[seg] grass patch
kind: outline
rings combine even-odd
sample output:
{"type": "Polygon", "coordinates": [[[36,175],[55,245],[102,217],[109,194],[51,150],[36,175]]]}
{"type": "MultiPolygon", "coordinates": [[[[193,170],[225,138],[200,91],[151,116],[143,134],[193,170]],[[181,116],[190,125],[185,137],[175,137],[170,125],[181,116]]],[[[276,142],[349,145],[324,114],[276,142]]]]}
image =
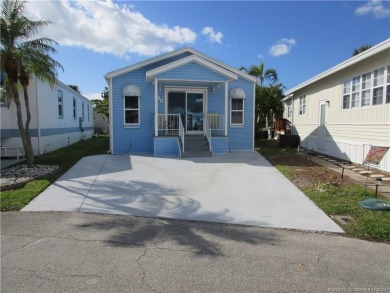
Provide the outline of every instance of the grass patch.
{"type": "Polygon", "coordinates": [[[52,152],[35,158],[35,164],[46,165],[58,165],[60,169],[57,173],[50,175],[46,177],[30,181],[23,188],[0,192],[0,205],[1,211],[9,211],[20,210],[63,174],[68,170],[82,158],[86,156],[105,154],[109,148],[109,138],[106,134],[105,136],[100,136],[85,141],[81,141],[64,148],[52,152]]]}
{"type": "MultiPolygon", "coordinates": [[[[390,213],[387,211],[376,211],[364,209],[359,206],[359,202],[368,197],[374,197],[374,193],[357,184],[342,185],[337,187],[325,184],[314,188],[304,189],[303,192],[321,208],[327,215],[347,215],[353,217],[354,220],[350,223],[342,226],[347,235],[351,237],[358,238],[366,240],[390,243],[390,234],[389,230],[390,224],[390,213]]],[[[378,199],[386,200],[386,198],[378,196],[378,199]]]]}
{"type": "Polygon", "coordinates": [[[19,189],[1,192],[1,211],[13,211],[22,209],[26,205],[34,198],[40,193],[47,188],[50,184],[50,180],[33,180],[28,182],[25,186],[19,189]]]}
{"type": "MultiPolygon", "coordinates": [[[[301,189],[304,193],[309,198],[328,215],[345,215],[350,216],[354,219],[348,224],[344,224],[338,223],[346,233],[347,236],[350,237],[379,242],[390,243],[390,211],[376,211],[364,209],[360,207],[359,202],[368,197],[375,197],[373,191],[349,179],[340,180],[340,174],[321,166],[317,166],[313,167],[313,162],[303,156],[299,155],[294,150],[282,151],[280,147],[267,145],[262,141],[258,141],[257,146],[261,148],[258,151],[286,177],[295,183],[298,181],[303,181],[307,182],[307,186],[301,189]]],[[[388,197],[378,196],[378,199],[388,201],[388,197]]]]}

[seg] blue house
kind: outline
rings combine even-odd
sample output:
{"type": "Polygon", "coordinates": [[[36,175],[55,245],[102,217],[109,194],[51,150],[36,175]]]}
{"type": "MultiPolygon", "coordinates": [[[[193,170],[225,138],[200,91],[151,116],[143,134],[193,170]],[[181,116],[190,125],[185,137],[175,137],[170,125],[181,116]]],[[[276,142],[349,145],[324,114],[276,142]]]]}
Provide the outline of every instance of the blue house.
{"type": "Polygon", "coordinates": [[[225,154],[232,151],[254,150],[254,102],[256,78],[196,50],[190,47],[185,47],[108,73],[104,76],[109,84],[110,122],[110,147],[113,154],[130,153],[149,153],[158,156],[177,156],[181,157],[200,156],[211,156],[215,154],[225,154]]]}

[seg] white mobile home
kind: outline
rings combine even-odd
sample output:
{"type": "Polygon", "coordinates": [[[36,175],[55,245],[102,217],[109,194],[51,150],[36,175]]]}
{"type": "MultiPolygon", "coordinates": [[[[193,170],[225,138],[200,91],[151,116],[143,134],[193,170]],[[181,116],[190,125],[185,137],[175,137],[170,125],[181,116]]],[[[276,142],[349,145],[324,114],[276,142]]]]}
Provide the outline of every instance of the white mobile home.
{"type": "Polygon", "coordinates": [[[298,134],[301,139],[301,146],[328,155],[360,164],[366,163],[367,154],[374,149],[378,150],[382,154],[375,160],[376,167],[384,171],[390,172],[390,39],[381,43],[310,79],[286,92],[286,97],[284,101],[285,110],[284,117],[291,121],[293,134],[298,134]]]}
{"type": "MultiPolygon", "coordinates": [[[[93,110],[91,102],[86,98],[58,80],[53,87],[33,77],[30,81],[28,88],[31,116],[30,131],[33,147],[34,155],[38,155],[55,150],[74,143],[81,140],[91,138],[93,134],[93,110]]],[[[19,130],[17,125],[16,104],[11,102],[9,109],[3,99],[0,106],[1,114],[1,131],[0,142],[2,150],[2,156],[7,155],[12,155],[12,147],[22,146],[19,130]],[[10,148],[11,152],[7,153],[10,148]]],[[[25,110],[23,90],[21,88],[19,92],[22,105],[24,120],[26,116],[25,110]]]]}

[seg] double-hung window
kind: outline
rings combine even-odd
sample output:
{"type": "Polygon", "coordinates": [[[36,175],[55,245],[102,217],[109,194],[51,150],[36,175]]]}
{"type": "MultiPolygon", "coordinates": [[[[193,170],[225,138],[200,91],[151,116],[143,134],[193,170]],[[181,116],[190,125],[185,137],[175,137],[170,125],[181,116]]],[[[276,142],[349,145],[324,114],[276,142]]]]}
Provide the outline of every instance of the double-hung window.
{"type": "Polygon", "coordinates": [[[82,119],[84,122],[85,118],[85,113],[84,102],[82,102],[82,119]]]}
{"type": "Polygon", "coordinates": [[[387,67],[387,80],[386,85],[387,83],[386,90],[386,104],[390,104],[390,65],[388,66],[387,67]]]}
{"type": "Polygon", "coordinates": [[[76,120],[77,118],[77,102],[75,97],[73,97],[73,119],[76,120]]]}
{"type": "Polygon", "coordinates": [[[63,92],[60,90],[58,90],[58,117],[62,119],[64,114],[63,111],[64,110],[63,107],[63,92]]]}
{"type": "Polygon", "coordinates": [[[383,94],[384,72],[384,68],[380,68],[382,69],[375,70],[373,76],[373,105],[381,105],[383,102],[383,94]]]}
{"type": "Polygon", "coordinates": [[[240,98],[232,98],[231,101],[231,125],[243,125],[244,123],[244,99],[240,98]]]}
{"type": "Polygon", "coordinates": [[[371,73],[367,73],[362,75],[362,98],[361,103],[362,101],[362,107],[371,105],[371,73]]]}
{"type": "Polygon", "coordinates": [[[299,115],[306,115],[307,113],[307,97],[305,96],[301,96],[299,99],[299,115]]]}
{"type": "Polygon", "coordinates": [[[290,119],[292,118],[292,106],[287,106],[287,118],[290,119]]]}
{"type": "Polygon", "coordinates": [[[356,77],[355,76],[352,80],[352,108],[360,107],[360,76],[356,77]]]}
{"type": "Polygon", "coordinates": [[[124,119],[125,125],[139,125],[140,123],[140,109],[139,96],[125,96],[124,99],[124,119]]]}
{"type": "Polygon", "coordinates": [[[386,104],[390,104],[390,65],[374,70],[344,81],[343,88],[343,103],[342,105],[343,109],[359,108],[361,107],[378,106],[386,104]]]}

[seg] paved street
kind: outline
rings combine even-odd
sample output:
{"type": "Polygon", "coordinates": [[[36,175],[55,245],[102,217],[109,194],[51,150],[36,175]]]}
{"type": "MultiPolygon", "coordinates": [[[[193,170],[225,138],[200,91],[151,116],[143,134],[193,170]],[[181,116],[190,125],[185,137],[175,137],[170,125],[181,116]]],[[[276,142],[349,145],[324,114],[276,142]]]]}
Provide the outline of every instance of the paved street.
{"type": "Polygon", "coordinates": [[[3,212],[1,218],[1,292],[329,292],[329,287],[337,290],[348,288],[377,288],[390,290],[389,245],[346,238],[338,234],[325,234],[226,224],[172,220],[129,216],[70,212],[3,212]]]}

